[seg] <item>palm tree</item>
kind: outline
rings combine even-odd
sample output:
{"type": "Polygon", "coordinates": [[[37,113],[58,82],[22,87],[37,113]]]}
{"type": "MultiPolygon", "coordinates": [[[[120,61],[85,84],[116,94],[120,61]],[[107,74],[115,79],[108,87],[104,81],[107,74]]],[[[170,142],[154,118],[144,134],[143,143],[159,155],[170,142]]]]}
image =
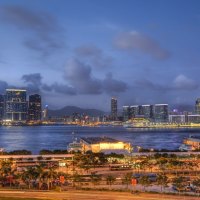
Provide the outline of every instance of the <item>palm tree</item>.
{"type": "Polygon", "coordinates": [[[198,191],[198,196],[200,193],[199,194],[200,190],[200,178],[198,178],[196,179],[192,182],[195,187],[196,187],[196,191],[198,191]]]}
{"type": "Polygon", "coordinates": [[[159,174],[157,178],[157,185],[160,185],[161,187],[161,193],[163,190],[163,188],[168,187],[168,182],[169,184],[168,177],[165,175],[163,175],[159,174]]]}
{"type": "Polygon", "coordinates": [[[126,189],[128,189],[128,185],[131,183],[132,177],[132,173],[130,172],[128,173],[126,173],[123,178],[122,181],[123,184],[126,184],[126,189]]]}
{"type": "Polygon", "coordinates": [[[75,186],[75,183],[78,182],[79,187],[81,182],[82,182],[82,178],[81,175],[76,172],[75,172],[72,177],[73,181],[73,186],[75,186]]]}
{"type": "Polygon", "coordinates": [[[111,189],[111,185],[116,181],[116,178],[112,175],[108,175],[106,178],[107,183],[110,187],[111,189]]]}
{"type": "Polygon", "coordinates": [[[44,167],[41,163],[40,165],[37,165],[35,170],[37,174],[38,184],[38,189],[40,190],[42,183],[42,178],[44,174],[44,167]]]}
{"type": "Polygon", "coordinates": [[[177,177],[173,179],[173,184],[179,192],[180,195],[180,192],[183,188],[185,185],[184,183],[185,181],[184,177],[180,176],[181,177],[177,177]]]}
{"type": "Polygon", "coordinates": [[[55,168],[51,167],[53,168],[51,168],[44,172],[43,177],[47,179],[47,182],[48,190],[52,188],[52,185],[53,179],[57,178],[57,172],[56,174],[55,168]]]}
{"type": "Polygon", "coordinates": [[[94,186],[100,183],[101,179],[102,181],[101,175],[97,175],[96,173],[92,172],[90,177],[91,181],[92,182],[94,186]]]}
{"type": "Polygon", "coordinates": [[[35,167],[28,167],[22,174],[21,176],[23,181],[28,184],[28,187],[30,190],[31,186],[31,182],[36,179],[37,175],[36,172],[35,167]]]}
{"type": "Polygon", "coordinates": [[[11,188],[12,181],[11,183],[11,177],[14,176],[14,175],[16,171],[16,170],[17,169],[13,168],[12,164],[13,166],[13,161],[11,160],[7,161],[2,161],[1,164],[0,171],[0,175],[4,178],[2,179],[7,179],[5,178],[9,177],[9,182],[11,188]]]}
{"type": "Polygon", "coordinates": [[[139,179],[139,183],[144,187],[144,191],[147,189],[145,188],[151,185],[151,182],[148,176],[144,175],[145,176],[141,176],[139,179]]]}

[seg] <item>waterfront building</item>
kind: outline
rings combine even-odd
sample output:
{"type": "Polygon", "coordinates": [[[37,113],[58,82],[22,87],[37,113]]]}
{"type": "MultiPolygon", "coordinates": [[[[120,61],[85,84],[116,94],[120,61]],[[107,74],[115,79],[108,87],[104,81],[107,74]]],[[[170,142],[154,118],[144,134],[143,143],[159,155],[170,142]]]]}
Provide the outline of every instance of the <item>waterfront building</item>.
{"type": "Polygon", "coordinates": [[[187,122],[190,123],[200,123],[200,115],[196,114],[192,115],[187,115],[187,122]]]}
{"type": "Polygon", "coordinates": [[[48,120],[48,105],[45,105],[45,107],[43,111],[43,120],[48,120]]]}
{"type": "Polygon", "coordinates": [[[27,104],[26,97],[26,90],[16,89],[6,89],[5,100],[5,120],[12,121],[25,121],[27,118],[28,102],[27,104]]]}
{"type": "Polygon", "coordinates": [[[82,137],[84,138],[80,138],[80,143],[82,144],[82,148],[83,152],[91,151],[95,153],[99,152],[114,151],[112,152],[121,151],[131,151],[131,144],[111,138],[107,137],[82,137]]]}
{"type": "Polygon", "coordinates": [[[118,115],[117,114],[117,98],[113,97],[111,99],[111,119],[113,120],[117,120],[118,115]]]}
{"type": "Polygon", "coordinates": [[[151,105],[142,105],[141,108],[142,111],[141,112],[144,117],[145,118],[149,119],[152,118],[152,112],[153,114],[152,107],[151,105]]]}
{"type": "Polygon", "coordinates": [[[131,118],[135,118],[138,114],[139,116],[139,106],[137,105],[132,105],[131,107],[130,105],[130,110],[131,118]]]}
{"type": "Polygon", "coordinates": [[[123,121],[128,121],[132,116],[131,115],[131,111],[129,106],[123,106],[123,121]]]}
{"type": "Polygon", "coordinates": [[[35,95],[30,95],[29,98],[29,104],[28,115],[28,119],[32,121],[37,121],[41,120],[41,112],[42,114],[41,105],[41,96],[38,94],[33,94],[35,95]]]}
{"type": "Polygon", "coordinates": [[[172,123],[185,123],[186,121],[186,116],[184,115],[180,115],[176,114],[178,115],[169,115],[169,122],[172,123]]]}
{"type": "Polygon", "coordinates": [[[168,104],[155,104],[154,107],[154,118],[155,122],[168,122],[168,104]]]}
{"type": "Polygon", "coordinates": [[[184,139],[183,144],[188,145],[186,146],[191,147],[188,149],[193,150],[199,150],[200,148],[200,136],[191,136],[188,138],[184,139]]]}
{"type": "Polygon", "coordinates": [[[198,98],[195,103],[195,112],[196,114],[200,114],[200,98],[198,98]]]}
{"type": "Polygon", "coordinates": [[[0,95],[0,120],[3,120],[4,114],[4,95],[0,95]]]}

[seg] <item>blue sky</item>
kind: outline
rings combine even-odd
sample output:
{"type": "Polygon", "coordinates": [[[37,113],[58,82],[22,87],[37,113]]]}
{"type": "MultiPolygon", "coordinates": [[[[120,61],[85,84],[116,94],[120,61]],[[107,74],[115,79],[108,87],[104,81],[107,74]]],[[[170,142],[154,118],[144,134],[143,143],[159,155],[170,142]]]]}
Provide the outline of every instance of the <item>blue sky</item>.
{"type": "Polygon", "coordinates": [[[1,69],[0,78],[0,92],[3,93],[6,87],[26,87],[29,93],[41,93],[44,104],[48,104],[52,108],[60,108],[67,105],[73,105],[88,108],[98,108],[106,111],[110,110],[110,96],[118,97],[120,106],[125,105],[156,103],[169,103],[173,108],[177,105],[193,105],[196,98],[200,96],[200,82],[199,78],[200,66],[200,42],[199,38],[200,32],[200,2],[196,0],[103,0],[31,0],[0,0],[0,65],[1,69]]]}

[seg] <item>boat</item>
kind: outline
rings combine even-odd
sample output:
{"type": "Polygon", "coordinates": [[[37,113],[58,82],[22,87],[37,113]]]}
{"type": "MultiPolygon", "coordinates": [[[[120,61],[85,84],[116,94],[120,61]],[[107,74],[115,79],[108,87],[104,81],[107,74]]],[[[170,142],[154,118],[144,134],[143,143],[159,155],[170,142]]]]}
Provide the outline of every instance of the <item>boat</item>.
{"type": "Polygon", "coordinates": [[[192,149],[193,151],[192,146],[184,144],[181,144],[179,148],[180,151],[192,151],[192,149]]]}
{"type": "Polygon", "coordinates": [[[127,121],[123,123],[123,127],[128,128],[144,128],[149,126],[150,121],[148,119],[142,118],[134,118],[132,119],[127,121]]]}
{"type": "Polygon", "coordinates": [[[77,139],[74,135],[76,133],[72,132],[73,138],[73,142],[68,144],[67,149],[68,152],[77,152],[82,151],[82,144],[78,141],[78,137],[77,139]]]}
{"type": "Polygon", "coordinates": [[[179,150],[187,151],[196,150],[200,150],[200,135],[197,136],[191,135],[187,138],[185,138],[183,139],[183,143],[179,148],[179,150]]]}

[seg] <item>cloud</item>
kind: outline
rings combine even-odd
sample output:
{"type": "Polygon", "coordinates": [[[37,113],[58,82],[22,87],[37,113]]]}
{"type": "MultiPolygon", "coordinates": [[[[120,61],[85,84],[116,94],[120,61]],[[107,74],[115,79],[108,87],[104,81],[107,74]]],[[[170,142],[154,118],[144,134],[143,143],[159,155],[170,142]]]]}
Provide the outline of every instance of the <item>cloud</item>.
{"type": "Polygon", "coordinates": [[[9,87],[7,82],[5,81],[0,80],[0,92],[1,94],[5,93],[5,89],[7,89],[9,87]]]}
{"type": "Polygon", "coordinates": [[[42,84],[41,89],[48,92],[54,92],[67,95],[76,95],[76,90],[72,87],[71,87],[66,84],[60,84],[56,82],[54,83],[49,85],[47,84],[42,84]]]}
{"type": "Polygon", "coordinates": [[[87,65],[84,63],[76,59],[72,59],[67,62],[65,76],[66,81],[68,81],[72,87],[76,89],[77,93],[82,94],[94,94],[92,95],[98,94],[102,94],[103,92],[110,93],[116,93],[123,92],[127,89],[127,85],[124,82],[113,79],[111,73],[107,74],[107,76],[103,80],[95,78],[92,73],[92,69],[91,66],[87,65]]]}
{"type": "Polygon", "coordinates": [[[26,83],[29,83],[37,85],[41,85],[42,79],[42,77],[40,73],[35,73],[33,74],[27,74],[22,76],[22,80],[26,83]]]}
{"type": "Polygon", "coordinates": [[[73,87],[77,89],[78,93],[83,94],[98,94],[102,93],[102,90],[101,81],[93,77],[91,71],[91,67],[75,59],[72,59],[67,62],[65,73],[65,79],[70,82],[70,83],[73,87]]]}
{"type": "Polygon", "coordinates": [[[94,45],[84,45],[77,47],[75,50],[75,52],[77,56],[89,59],[89,60],[94,67],[101,68],[107,67],[112,65],[113,59],[111,56],[106,56],[101,49],[94,45]]]}
{"type": "Polygon", "coordinates": [[[157,83],[155,83],[149,80],[145,79],[143,79],[135,81],[136,87],[158,91],[166,92],[171,91],[175,91],[173,90],[179,91],[177,90],[188,91],[195,90],[199,88],[199,84],[197,83],[193,80],[189,78],[184,75],[181,74],[177,76],[172,82],[165,85],[157,83]]]}
{"type": "Polygon", "coordinates": [[[160,60],[164,60],[169,58],[170,56],[170,54],[166,49],[162,48],[158,42],[148,36],[135,31],[130,31],[132,32],[124,32],[118,35],[114,40],[114,45],[117,49],[121,50],[132,51],[130,52],[139,51],[148,55],[149,55],[154,58],[160,60]]]}
{"type": "Polygon", "coordinates": [[[0,20],[1,20],[5,23],[12,25],[17,28],[21,31],[25,31],[26,36],[24,40],[24,45],[30,49],[34,50],[38,52],[43,56],[46,56],[50,54],[56,50],[63,48],[65,46],[64,43],[61,39],[61,35],[62,29],[59,25],[55,18],[51,15],[47,13],[41,12],[35,12],[27,8],[22,7],[20,6],[12,5],[8,5],[6,6],[2,6],[0,9],[0,20]]]}
{"type": "Polygon", "coordinates": [[[179,75],[178,75],[175,79],[173,83],[175,88],[178,89],[189,90],[193,90],[198,88],[199,86],[195,81],[189,78],[182,74],[181,74],[179,75]]]}
{"type": "Polygon", "coordinates": [[[55,92],[63,94],[72,95],[76,95],[76,91],[75,88],[69,86],[65,84],[61,84],[56,83],[52,84],[52,88],[55,92]]]}
{"type": "Polygon", "coordinates": [[[113,77],[111,73],[108,73],[103,81],[103,86],[104,90],[108,93],[114,93],[125,92],[127,89],[127,84],[122,81],[117,80],[113,79],[113,77]]]}
{"type": "Polygon", "coordinates": [[[43,91],[51,92],[54,91],[54,92],[63,94],[68,95],[75,95],[76,93],[75,89],[65,84],[59,84],[55,82],[55,83],[49,85],[45,83],[42,82],[42,77],[40,73],[36,73],[32,74],[27,74],[23,75],[21,79],[27,84],[26,87],[26,88],[29,92],[30,93],[41,93],[43,91]]]}
{"type": "Polygon", "coordinates": [[[23,80],[25,84],[27,84],[27,86],[26,86],[28,91],[31,93],[40,93],[40,87],[42,83],[42,75],[41,77],[40,73],[35,73],[33,74],[29,74],[23,75],[21,79],[23,80]]]}

